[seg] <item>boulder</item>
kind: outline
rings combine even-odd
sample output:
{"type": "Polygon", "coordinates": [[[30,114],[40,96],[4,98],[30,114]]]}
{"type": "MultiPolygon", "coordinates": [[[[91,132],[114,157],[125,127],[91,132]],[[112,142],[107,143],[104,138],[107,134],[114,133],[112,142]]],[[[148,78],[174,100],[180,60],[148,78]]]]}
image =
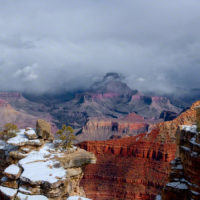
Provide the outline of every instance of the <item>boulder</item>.
{"type": "Polygon", "coordinates": [[[69,154],[67,153],[62,155],[64,156],[57,157],[57,159],[65,169],[69,168],[73,168],[76,167],[76,168],[84,166],[90,164],[95,164],[96,162],[96,158],[94,154],[86,151],[82,149],[78,148],[75,152],[69,154]]]}
{"type": "Polygon", "coordinates": [[[45,120],[39,119],[38,121],[37,119],[36,127],[36,131],[37,135],[43,138],[43,139],[52,141],[53,140],[53,136],[51,131],[51,127],[50,123],[46,122],[45,120]]]}

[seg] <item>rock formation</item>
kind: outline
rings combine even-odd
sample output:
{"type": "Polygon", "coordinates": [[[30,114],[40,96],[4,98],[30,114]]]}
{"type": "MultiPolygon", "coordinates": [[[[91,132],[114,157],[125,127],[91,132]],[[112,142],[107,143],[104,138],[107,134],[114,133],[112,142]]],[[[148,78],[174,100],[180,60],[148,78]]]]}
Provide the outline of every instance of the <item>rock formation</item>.
{"type": "Polygon", "coordinates": [[[140,134],[137,136],[105,141],[100,141],[92,142],[92,141],[80,143],[80,147],[96,154],[97,160],[97,164],[87,166],[81,183],[88,197],[97,200],[106,200],[113,199],[117,200],[121,199],[134,200],[145,200],[154,199],[156,195],[164,186],[168,182],[168,178],[170,171],[170,162],[175,158],[176,148],[176,139],[175,135],[179,125],[194,124],[196,120],[195,107],[200,104],[200,101],[194,104],[191,108],[172,121],[164,122],[158,124],[150,127],[151,131],[147,133],[140,134]]]}
{"type": "Polygon", "coordinates": [[[198,106],[197,111],[197,125],[187,125],[181,126],[177,131],[177,155],[176,159],[171,162],[171,172],[169,177],[169,181],[163,190],[162,194],[162,198],[159,199],[166,200],[172,200],[170,199],[177,200],[200,200],[200,170],[199,165],[200,167],[200,135],[199,130],[200,126],[200,109],[198,106]]]}
{"type": "Polygon", "coordinates": [[[62,127],[62,124],[66,124],[78,129],[82,128],[90,118],[97,117],[103,119],[111,118],[113,121],[114,119],[124,117],[130,113],[136,113],[148,119],[162,119],[160,120],[168,119],[165,114],[163,116],[162,112],[173,113],[174,116],[180,113],[181,109],[171,104],[170,100],[165,97],[152,96],[143,94],[136,90],[129,88],[127,84],[123,82],[122,78],[116,73],[108,73],[99,81],[92,84],[91,87],[83,91],[65,92],[56,95],[54,94],[44,94],[40,95],[36,94],[22,94],[14,92],[0,92],[0,99],[6,100],[15,110],[29,114],[38,118],[42,118],[46,120],[50,121],[58,127],[62,127]]]}
{"type": "MultiPolygon", "coordinates": [[[[78,185],[83,175],[83,168],[90,163],[95,163],[96,159],[94,155],[82,149],[75,147],[68,149],[64,149],[58,146],[59,141],[55,140],[52,143],[52,136],[49,127],[51,126],[46,122],[39,120],[37,124],[37,133],[33,128],[20,129],[16,136],[5,141],[0,141],[0,160],[1,158],[0,166],[1,170],[0,177],[1,175],[0,199],[5,200],[12,200],[16,198],[23,200],[27,199],[34,200],[32,199],[48,200],[66,200],[68,196],[85,196],[84,190],[78,185]]],[[[72,197],[71,199],[76,199],[76,197],[72,197]]]]}
{"type": "Polygon", "coordinates": [[[86,124],[83,128],[81,134],[79,134],[77,138],[79,141],[94,140],[103,140],[110,139],[113,137],[118,137],[120,138],[126,136],[132,136],[136,135],[140,133],[143,133],[148,131],[149,124],[150,124],[154,121],[143,119],[145,118],[135,113],[131,113],[126,116],[118,119],[106,118],[90,118],[86,124]]]}

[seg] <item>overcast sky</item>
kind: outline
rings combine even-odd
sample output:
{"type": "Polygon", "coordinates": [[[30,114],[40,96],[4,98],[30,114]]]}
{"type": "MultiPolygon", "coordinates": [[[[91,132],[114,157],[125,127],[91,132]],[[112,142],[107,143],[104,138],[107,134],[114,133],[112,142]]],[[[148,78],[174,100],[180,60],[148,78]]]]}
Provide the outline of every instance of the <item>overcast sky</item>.
{"type": "Polygon", "coordinates": [[[125,76],[127,82],[131,88],[138,88],[144,90],[158,90],[167,92],[171,92],[176,86],[187,87],[200,87],[200,0],[194,0],[85,0],[0,0],[0,90],[19,90],[38,91],[42,92],[47,91],[55,91],[62,87],[68,89],[83,86],[87,86],[95,80],[107,72],[113,71],[121,73],[125,76]]]}

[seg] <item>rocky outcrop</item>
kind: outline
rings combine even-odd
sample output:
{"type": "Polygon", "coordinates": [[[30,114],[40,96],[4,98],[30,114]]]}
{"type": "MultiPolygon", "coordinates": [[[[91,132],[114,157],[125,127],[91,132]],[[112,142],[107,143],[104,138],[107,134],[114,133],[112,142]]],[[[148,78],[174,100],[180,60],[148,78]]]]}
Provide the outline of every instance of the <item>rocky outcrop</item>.
{"type": "Polygon", "coordinates": [[[200,118],[200,109],[198,106],[197,111],[197,125],[187,125],[181,126],[177,131],[177,155],[176,159],[171,162],[171,172],[169,178],[169,183],[167,183],[162,193],[162,200],[172,200],[170,199],[179,200],[195,200],[200,199],[200,168],[199,170],[200,162],[200,134],[198,130],[200,118]]]}
{"type": "Polygon", "coordinates": [[[194,124],[196,120],[195,107],[200,104],[200,102],[196,102],[191,108],[172,121],[159,123],[159,124],[150,126],[151,132],[140,134],[137,136],[105,141],[85,142],[79,144],[82,148],[94,153],[97,158],[97,165],[88,165],[86,168],[84,177],[81,183],[88,197],[92,198],[96,200],[100,199],[106,200],[110,199],[145,200],[154,199],[156,195],[164,186],[168,182],[168,178],[170,171],[170,162],[175,158],[176,150],[176,133],[179,125],[194,124]]]}
{"type": "Polygon", "coordinates": [[[75,147],[68,149],[63,149],[57,145],[58,141],[51,141],[52,137],[45,137],[49,134],[38,134],[42,130],[49,131],[46,126],[42,127],[48,123],[39,123],[40,131],[36,132],[30,128],[20,130],[15,137],[11,138],[6,142],[0,140],[0,156],[1,160],[0,165],[1,171],[0,199],[11,200],[16,198],[24,200],[27,199],[62,200],[66,200],[68,196],[85,196],[84,190],[78,186],[83,175],[83,170],[86,165],[97,162],[94,154],[88,152],[82,149],[75,147]]]}

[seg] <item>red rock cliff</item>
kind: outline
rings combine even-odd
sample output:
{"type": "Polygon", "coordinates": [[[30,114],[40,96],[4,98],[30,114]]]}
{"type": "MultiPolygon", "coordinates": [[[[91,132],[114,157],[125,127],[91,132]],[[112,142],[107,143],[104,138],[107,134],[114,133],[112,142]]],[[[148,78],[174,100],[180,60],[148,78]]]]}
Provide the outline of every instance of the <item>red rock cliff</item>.
{"type": "Polygon", "coordinates": [[[82,142],[79,146],[94,153],[97,158],[97,164],[92,166],[90,165],[86,167],[85,174],[81,184],[86,192],[87,196],[95,200],[108,200],[113,199],[117,200],[121,199],[125,200],[147,200],[154,199],[156,195],[168,181],[168,177],[170,170],[169,162],[175,158],[176,144],[175,134],[179,125],[182,124],[193,124],[196,120],[194,107],[200,104],[200,102],[197,102],[187,111],[181,114],[179,117],[172,121],[160,123],[152,127],[152,132],[130,137],[105,141],[100,141],[82,142]]]}

